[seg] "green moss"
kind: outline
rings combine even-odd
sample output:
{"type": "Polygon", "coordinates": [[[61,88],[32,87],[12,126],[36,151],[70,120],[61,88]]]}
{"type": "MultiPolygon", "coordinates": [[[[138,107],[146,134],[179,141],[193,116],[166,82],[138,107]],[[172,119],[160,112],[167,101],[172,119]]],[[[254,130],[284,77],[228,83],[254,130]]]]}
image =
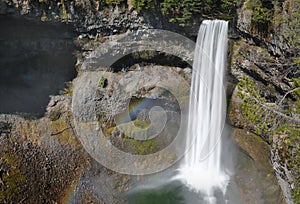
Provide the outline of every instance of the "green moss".
{"type": "Polygon", "coordinates": [[[296,73],[296,74],[300,74],[300,68],[299,70],[300,66],[300,56],[298,56],[294,58],[294,61],[297,65],[299,67],[296,73]]]}
{"type": "Polygon", "coordinates": [[[300,87],[300,78],[293,78],[292,81],[293,79],[294,86],[299,87],[300,87]]]}
{"type": "Polygon", "coordinates": [[[147,121],[144,121],[137,119],[133,121],[134,125],[137,127],[144,129],[148,127],[149,125],[147,121]]]}
{"type": "Polygon", "coordinates": [[[293,189],[292,194],[294,200],[294,204],[295,203],[299,204],[300,202],[300,188],[299,184],[293,189]]]}
{"type": "Polygon", "coordinates": [[[126,137],[124,139],[125,144],[133,147],[135,151],[135,153],[141,155],[145,155],[153,153],[157,150],[158,146],[158,144],[156,140],[155,139],[140,141],[132,138],[126,137]]]}
{"type": "Polygon", "coordinates": [[[300,99],[298,99],[295,103],[295,108],[296,106],[295,113],[299,115],[300,115],[300,99]]]}
{"type": "Polygon", "coordinates": [[[0,184],[0,203],[11,203],[11,199],[17,194],[20,193],[20,186],[26,179],[24,175],[21,171],[20,168],[20,164],[17,159],[16,155],[12,153],[5,153],[0,155],[0,160],[1,164],[2,164],[9,167],[8,172],[4,173],[2,177],[3,185],[0,184]]]}
{"type": "Polygon", "coordinates": [[[112,135],[112,134],[116,129],[116,127],[110,127],[106,129],[105,130],[106,134],[108,135],[112,135]]]}
{"type": "Polygon", "coordinates": [[[103,76],[102,75],[98,82],[98,87],[103,88],[105,88],[107,85],[107,79],[103,76]]]}
{"type": "MultiPolygon", "coordinates": [[[[299,88],[300,86],[300,77],[298,78],[293,78],[292,80],[294,84],[295,87],[299,88]]],[[[296,89],[294,92],[299,96],[300,96],[300,89],[296,89]]]]}
{"type": "MultiPolygon", "coordinates": [[[[135,134],[143,134],[146,130],[147,132],[146,128],[150,125],[147,121],[143,121],[138,119],[135,120],[128,123],[121,124],[123,132],[121,133],[122,137],[117,139],[122,139],[122,143],[123,143],[121,148],[125,148],[128,151],[135,154],[144,155],[153,153],[157,151],[158,147],[158,143],[156,139],[142,140],[137,140],[133,138],[135,134]],[[130,135],[133,137],[128,137],[128,135],[130,135]]],[[[107,128],[104,130],[107,136],[109,136],[114,140],[115,138],[113,134],[114,132],[118,130],[116,126],[112,126],[112,127],[107,128]]]]}
{"type": "Polygon", "coordinates": [[[73,131],[70,126],[69,122],[70,118],[71,117],[66,114],[62,115],[61,114],[60,118],[54,121],[51,121],[50,126],[53,136],[55,135],[59,141],[59,142],[64,143],[66,143],[76,148],[80,148],[80,144],[76,138],[73,131]]]}

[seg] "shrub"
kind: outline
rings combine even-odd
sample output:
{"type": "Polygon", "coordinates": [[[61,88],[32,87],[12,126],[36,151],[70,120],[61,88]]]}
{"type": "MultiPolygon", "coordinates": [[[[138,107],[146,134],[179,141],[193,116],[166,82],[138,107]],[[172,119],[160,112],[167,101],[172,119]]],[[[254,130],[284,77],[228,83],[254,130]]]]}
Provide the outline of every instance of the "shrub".
{"type": "Polygon", "coordinates": [[[267,8],[260,6],[256,6],[258,7],[254,8],[252,16],[252,20],[254,23],[261,24],[268,24],[272,21],[273,17],[273,11],[267,8]]]}
{"type": "Polygon", "coordinates": [[[179,23],[180,26],[184,26],[188,24],[188,22],[193,16],[193,15],[197,13],[202,14],[218,14],[216,15],[225,14],[233,14],[234,11],[236,6],[237,0],[214,0],[216,1],[210,0],[164,0],[161,4],[161,10],[163,15],[166,15],[170,17],[170,19],[169,17],[170,22],[174,22],[179,23]]]}
{"type": "Polygon", "coordinates": [[[154,0],[132,0],[132,2],[131,2],[133,7],[139,12],[143,9],[153,9],[155,7],[155,3],[154,0]]]}
{"type": "Polygon", "coordinates": [[[268,112],[268,110],[261,105],[266,103],[265,99],[261,96],[254,82],[254,81],[247,77],[243,77],[241,81],[237,84],[238,88],[238,96],[242,101],[240,107],[241,105],[241,112],[242,114],[253,127],[253,132],[258,135],[261,136],[267,137],[268,138],[264,138],[268,140],[270,139],[267,136],[270,131],[270,130],[274,124],[274,116],[272,113],[268,112]]]}
{"type": "Polygon", "coordinates": [[[274,132],[276,133],[280,133],[288,136],[284,139],[284,143],[286,147],[284,154],[284,156],[287,161],[287,165],[288,169],[292,172],[294,178],[295,184],[294,188],[292,190],[292,196],[295,203],[300,203],[300,182],[299,184],[300,178],[300,167],[299,169],[300,163],[300,129],[291,125],[283,125],[274,132]]]}

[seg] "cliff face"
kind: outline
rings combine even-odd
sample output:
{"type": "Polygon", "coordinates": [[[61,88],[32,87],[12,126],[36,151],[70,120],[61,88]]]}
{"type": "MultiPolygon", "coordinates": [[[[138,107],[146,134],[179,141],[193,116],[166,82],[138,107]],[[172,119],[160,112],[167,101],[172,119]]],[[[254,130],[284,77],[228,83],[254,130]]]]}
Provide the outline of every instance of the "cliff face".
{"type": "Polygon", "coordinates": [[[76,30],[80,32],[81,35],[86,36],[105,36],[123,33],[129,30],[147,29],[152,28],[169,30],[186,35],[187,36],[193,37],[197,36],[199,26],[203,18],[199,16],[192,20],[192,24],[184,29],[176,23],[170,23],[169,19],[163,16],[160,10],[157,9],[145,10],[138,12],[132,8],[130,1],[117,5],[103,3],[106,1],[90,0],[68,1],[37,1],[31,0],[27,1],[21,0],[5,0],[0,2],[0,14],[18,14],[30,16],[41,19],[41,21],[61,21],[74,25],[76,30]]]}
{"type": "Polygon", "coordinates": [[[299,174],[296,166],[299,166],[297,156],[299,149],[297,144],[299,132],[299,117],[298,113],[299,105],[299,97],[297,94],[297,82],[299,75],[299,64],[297,64],[299,57],[299,21],[297,16],[299,15],[299,1],[274,1],[264,5],[264,1],[260,1],[265,13],[269,12],[269,18],[260,13],[261,20],[255,15],[258,10],[254,5],[260,2],[251,0],[241,2],[237,14],[237,20],[236,27],[240,37],[241,38],[233,43],[230,71],[231,74],[239,81],[231,99],[231,105],[229,111],[229,115],[232,125],[236,127],[253,133],[263,138],[266,143],[270,144],[270,159],[286,198],[287,203],[299,202],[298,186],[299,178],[299,174]]]}
{"type": "MultiPolygon", "coordinates": [[[[251,167],[252,176],[260,178],[260,182],[252,181],[248,183],[254,189],[262,184],[261,191],[255,195],[261,202],[272,203],[299,203],[298,183],[299,179],[298,164],[299,108],[299,97],[296,91],[299,65],[297,63],[299,48],[299,27],[298,18],[300,3],[295,0],[264,1],[259,0],[238,1],[236,17],[231,21],[231,32],[228,77],[234,90],[230,95],[228,117],[233,128],[233,139],[246,154],[241,156],[247,165],[238,165],[238,175],[248,174],[247,168],[251,167]],[[275,173],[283,191],[283,197],[273,176],[275,173]]],[[[59,202],[58,198],[66,197],[68,188],[78,192],[76,199],[89,200],[110,203],[117,203],[121,202],[117,195],[131,187],[138,178],[114,173],[101,166],[85,153],[74,130],[71,97],[73,86],[62,96],[52,97],[44,117],[38,120],[30,121],[12,115],[2,115],[0,118],[1,144],[7,144],[1,153],[0,182],[10,182],[16,178],[17,183],[10,183],[13,188],[5,187],[0,192],[0,199],[19,201],[40,193],[33,190],[40,188],[33,181],[38,174],[37,180],[45,182],[44,186],[50,189],[50,196],[42,193],[40,197],[30,201],[44,202],[43,200],[59,202]],[[93,197],[92,183],[94,177],[101,185],[101,198],[93,197]],[[32,180],[31,190],[25,198],[11,195],[27,188],[31,183],[24,180],[32,180]],[[37,173],[28,170],[31,163],[41,170],[37,173]],[[13,152],[20,149],[14,160],[10,160],[9,152],[13,152]],[[79,189],[76,182],[80,182],[87,186],[84,191],[79,189]],[[28,155],[32,155],[38,159],[32,163],[28,155]],[[53,176],[60,176],[53,184],[50,180],[53,176]],[[53,192],[65,192],[55,196],[53,192]],[[56,168],[47,163],[57,164],[56,168]],[[6,193],[11,196],[5,198],[6,193]],[[21,168],[21,163],[26,164],[21,168]],[[64,155],[60,159],[58,155],[64,155]],[[71,164],[68,160],[74,160],[71,164]],[[111,195],[106,195],[113,191],[111,195]]],[[[88,65],[94,63],[93,56],[86,61],[86,57],[94,50],[95,58],[103,55],[109,57],[119,55],[118,48],[125,53],[134,45],[119,42],[120,38],[126,37],[128,31],[145,30],[151,28],[172,30],[193,39],[197,34],[202,17],[193,19],[191,25],[184,28],[172,23],[159,12],[152,10],[138,12],[131,8],[130,3],[117,6],[109,5],[93,0],[65,1],[41,1],[5,0],[0,2],[0,14],[24,15],[52,22],[59,21],[73,25],[79,35],[75,42],[81,49],[77,54],[78,82],[86,72],[96,77],[93,81],[97,84],[98,75],[105,76],[88,98],[81,97],[84,103],[94,102],[94,106],[107,98],[114,103],[120,102],[108,87],[119,83],[121,77],[132,80],[128,85],[130,93],[137,88],[136,97],[142,98],[159,96],[160,90],[139,87],[150,82],[145,79],[136,87],[132,87],[139,79],[126,75],[141,76],[164,81],[164,75],[143,66],[119,67],[115,70],[109,70],[96,68],[96,76],[88,65]],[[128,74],[110,73],[121,70],[128,71],[128,74]],[[144,70],[143,74],[137,75],[144,70]]],[[[145,148],[155,150],[160,147],[156,143],[163,143],[167,141],[156,141],[150,144],[139,144],[128,142],[117,145],[129,151],[146,153],[145,148]]],[[[190,62],[193,54],[191,50],[179,46],[169,47],[169,55],[181,56],[185,62],[190,62]]],[[[189,81],[192,71],[185,66],[170,69],[170,71],[182,76],[189,81]]],[[[159,56],[155,53],[140,53],[133,55],[141,62],[159,56]]],[[[108,135],[120,134],[114,125],[106,124],[105,130],[108,135]]],[[[85,115],[103,118],[102,114],[90,115],[95,108],[91,106],[91,110],[75,116],[83,120],[85,115]]],[[[243,188],[244,201],[254,202],[253,197],[243,188]]],[[[145,119],[134,121],[145,125],[149,121],[141,116],[137,117],[145,119]]],[[[236,181],[241,185],[247,181],[239,176],[236,181]]],[[[151,48],[159,48],[159,44],[149,44],[151,48]]],[[[118,143],[120,138],[113,137],[112,141],[118,143]]],[[[79,88],[75,86],[76,91],[81,93],[79,88]]],[[[123,101],[119,109],[126,103],[123,101]]],[[[163,69],[161,66],[154,69],[163,69]]]]}

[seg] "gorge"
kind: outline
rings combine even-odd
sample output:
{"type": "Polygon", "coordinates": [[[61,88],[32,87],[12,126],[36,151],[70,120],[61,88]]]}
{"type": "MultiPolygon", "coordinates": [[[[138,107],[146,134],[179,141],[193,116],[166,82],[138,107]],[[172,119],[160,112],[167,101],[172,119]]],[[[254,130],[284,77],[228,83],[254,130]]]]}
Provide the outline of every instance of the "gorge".
{"type": "Polygon", "coordinates": [[[299,0],[270,1],[260,0],[236,1],[185,1],[93,0],[65,1],[2,0],[0,4],[0,55],[0,94],[0,203],[128,203],[132,204],[175,203],[299,203],[299,80],[299,0]],[[217,55],[215,63],[208,63],[203,57],[199,61],[205,68],[218,64],[228,68],[219,79],[212,80],[213,70],[203,68],[198,71],[191,66],[197,53],[200,40],[195,44],[197,37],[213,45],[214,49],[208,50],[205,54],[217,55]],[[201,139],[189,138],[188,144],[184,144],[182,133],[186,127],[190,131],[218,132],[224,127],[223,137],[208,137],[213,140],[205,151],[199,152],[207,137],[201,139]],[[202,105],[190,104],[190,114],[185,106],[194,95],[194,88],[189,87],[198,80],[214,93],[222,92],[222,96],[212,95],[213,100],[200,96],[202,105]],[[113,171],[106,165],[116,156],[122,157],[129,154],[138,160],[121,160],[112,166],[125,165],[133,174],[113,171]],[[212,30],[205,34],[197,34],[201,23],[220,32],[223,39],[216,40],[212,30]],[[187,115],[195,116],[189,119],[196,125],[195,117],[201,117],[201,128],[193,129],[187,115]],[[202,168],[201,158],[206,156],[211,147],[215,150],[202,168]],[[189,175],[189,167],[209,170],[189,175]],[[118,155],[110,154],[105,148],[110,150],[115,148],[124,153],[118,155]],[[191,151],[182,158],[181,150],[189,146],[191,151]],[[104,157],[108,163],[99,163],[97,157],[104,157]],[[105,142],[96,141],[101,133],[105,142]],[[221,51],[225,46],[228,39],[228,51],[221,51]],[[211,127],[204,115],[214,122],[211,127]],[[228,20],[228,38],[225,24],[228,20]],[[127,111],[130,117],[123,118],[127,111]],[[86,146],[92,147],[91,151],[87,151],[86,146]],[[168,34],[157,30],[168,30],[168,34]],[[119,57],[114,64],[113,57],[119,57]],[[169,150],[162,155],[164,148],[169,150]],[[161,172],[163,166],[169,167],[161,172]],[[215,46],[224,46],[218,50],[215,46]]]}

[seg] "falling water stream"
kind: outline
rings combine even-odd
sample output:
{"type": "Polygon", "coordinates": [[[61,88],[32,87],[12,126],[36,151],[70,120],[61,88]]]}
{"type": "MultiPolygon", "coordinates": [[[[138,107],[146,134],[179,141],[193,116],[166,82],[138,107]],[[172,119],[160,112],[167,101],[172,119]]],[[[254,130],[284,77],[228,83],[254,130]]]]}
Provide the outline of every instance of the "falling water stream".
{"type": "Polygon", "coordinates": [[[228,22],[217,20],[212,21],[204,20],[199,30],[194,59],[192,81],[190,96],[189,114],[189,118],[187,134],[187,147],[188,151],[180,168],[179,178],[191,189],[206,195],[206,199],[210,202],[214,202],[213,191],[217,187],[225,194],[227,183],[230,177],[222,170],[221,159],[221,152],[222,146],[220,138],[222,134],[226,114],[225,110],[226,106],[226,99],[224,85],[224,75],[226,67],[227,49],[227,40],[228,22]]]}
{"type": "MultiPolygon", "coordinates": [[[[228,22],[220,20],[204,20],[201,25],[199,31],[195,51],[189,103],[188,123],[187,127],[185,148],[186,152],[181,162],[173,168],[171,168],[160,174],[151,177],[150,182],[140,185],[136,192],[133,192],[129,200],[130,204],[166,203],[179,204],[209,204],[242,203],[238,194],[238,190],[234,181],[229,181],[230,177],[228,173],[223,170],[224,164],[224,148],[228,143],[222,145],[221,135],[228,135],[223,129],[225,124],[226,110],[226,93],[224,88],[227,59],[228,22]],[[166,180],[165,178],[172,178],[166,180]]],[[[227,157],[226,160],[231,160],[227,157]]]]}

